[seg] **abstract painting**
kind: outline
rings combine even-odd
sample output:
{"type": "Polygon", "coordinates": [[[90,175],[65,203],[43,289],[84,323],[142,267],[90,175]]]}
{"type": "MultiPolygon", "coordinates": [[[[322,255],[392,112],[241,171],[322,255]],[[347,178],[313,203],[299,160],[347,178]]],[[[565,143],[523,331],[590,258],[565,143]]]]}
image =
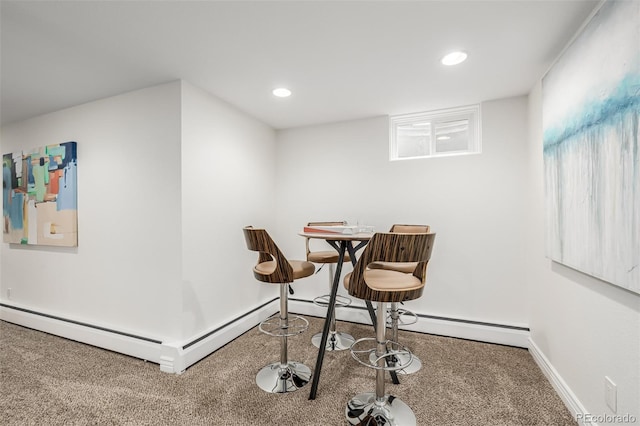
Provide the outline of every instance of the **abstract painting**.
{"type": "Polygon", "coordinates": [[[542,79],[543,111],[543,149],[545,184],[546,246],[547,256],[553,260],[633,292],[640,294],[640,1],[606,1],[542,79]]]}
{"type": "Polygon", "coordinates": [[[26,152],[3,154],[3,241],[7,243],[76,247],[78,242],[77,234],[77,142],[67,142],[54,145],[49,145],[26,152]]]}

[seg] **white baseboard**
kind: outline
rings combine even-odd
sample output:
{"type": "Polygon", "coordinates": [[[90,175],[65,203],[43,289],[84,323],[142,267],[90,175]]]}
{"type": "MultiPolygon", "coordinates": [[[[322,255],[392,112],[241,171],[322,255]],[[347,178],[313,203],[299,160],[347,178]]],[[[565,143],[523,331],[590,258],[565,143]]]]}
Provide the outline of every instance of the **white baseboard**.
{"type": "Polygon", "coordinates": [[[278,311],[279,305],[277,300],[274,300],[222,326],[204,333],[187,342],[182,342],[166,343],[162,345],[161,370],[165,372],[180,374],[189,367],[215,351],[252,328],[278,311]]]}
{"type": "MultiPolygon", "coordinates": [[[[420,317],[415,324],[399,327],[405,330],[485,342],[500,344],[517,347],[528,348],[530,331],[521,327],[510,326],[501,324],[493,324],[481,323],[456,319],[420,317]]],[[[335,309],[337,319],[356,323],[367,324],[371,323],[368,312],[364,309],[364,305],[358,306],[351,305],[346,307],[335,309]]],[[[289,300],[289,311],[313,316],[324,317],[326,313],[326,308],[320,307],[306,300],[289,300]]]]}
{"type": "Polygon", "coordinates": [[[120,333],[111,332],[104,329],[61,319],[45,314],[17,307],[0,306],[0,319],[9,322],[72,340],[95,346],[156,363],[160,363],[160,352],[161,342],[128,336],[120,333]]]}
{"type": "MultiPolygon", "coordinates": [[[[189,367],[255,326],[260,322],[279,310],[277,298],[235,319],[220,327],[209,330],[185,341],[165,342],[131,336],[86,324],[82,324],[17,307],[0,306],[0,319],[20,325],[149,361],[159,364],[163,372],[179,374],[189,367]]],[[[407,330],[526,348],[529,346],[529,333],[526,329],[510,328],[502,325],[481,324],[450,319],[419,318],[416,324],[401,328],[407,330]]],[[[367,310],[351,306],[335,310],[338,319],[357,323],[369,324],[370,320],[367,310]]],[[[299,314],[324,317],[327,308],[319,307],[308,301],[289,300],[289,310],[299,314]]]]}
{"type": "Polygon", "coordinates": [[[83,343],[153,362],[159,364],[162,372],[179,374],[189,367],[255,326],[263,320],[277,312],[278,308],[277,300],[273,300],[229,322],[223,326],[210,330],[183,342],[166,342],[127,335],[88,324],[83,324],[16,306],[6,305],[0,307],[0,319],[12,323],[83,343]]]}
{"type": "Polygon", "coordinates": [[[597,423],[585,420],[589,418],[586,410],[579,400],[549,361],[532,339],[530,337],[529,342],[529,351],[536,363],[547,378],[574,418],[580,425],[597,426],[597,423]]]}

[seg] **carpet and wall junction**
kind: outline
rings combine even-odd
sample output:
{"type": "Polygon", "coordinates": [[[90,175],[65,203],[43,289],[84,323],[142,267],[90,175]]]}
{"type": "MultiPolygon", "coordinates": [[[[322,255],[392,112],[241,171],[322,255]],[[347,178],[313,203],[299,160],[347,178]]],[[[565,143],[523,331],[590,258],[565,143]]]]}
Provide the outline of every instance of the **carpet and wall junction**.
{"type": "MultiPolygon", "coordinates": [[[[357,393],[375,390],[375,371],[358,364],[347,351],[326,354],[316,400],[308,400],[310,385],[291,394],[271,394],[263,392],[255,384],[255,375],[262,366],[279,359],[279,341],[252,329],[188,369],[181,375],[161,373],[159,365],[0,321],[0,425],[221,425],[228,426],[269,425],[345,425],[344,412],[347,401],[357,393]]],[[[387,381],[387,392],[399,397],[414,410],[419,425],[577,425],[574,420],[528,352],[524,349],[404,331],[400,331],[398,339],[422,359],[423,367],[418,373],[400,376],[401,384],[395,385],[387,381]]],[[[310,324],[308,332],[289,339],[289,358],[304,363],[313,369],[318,351],[310,342],[311,336],[322,329],[322,319],[308,317],[310,324]]],[[[357,337],[373,337],[372,327],[339,321],[336,328],[357,337]]]]}

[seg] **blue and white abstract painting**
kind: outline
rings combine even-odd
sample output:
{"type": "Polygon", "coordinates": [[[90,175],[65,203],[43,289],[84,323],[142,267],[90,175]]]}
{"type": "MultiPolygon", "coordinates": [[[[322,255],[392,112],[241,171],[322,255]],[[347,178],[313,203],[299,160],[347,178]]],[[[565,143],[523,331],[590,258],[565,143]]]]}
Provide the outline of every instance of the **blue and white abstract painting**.
{"type": "Polygon", "coordinates": [[[542,80],[543,112],[543,133],[546,215],[546,255],[553,260],[634,292],[640,292],[640,1],[609,1],[605,2],[542,80]]]}

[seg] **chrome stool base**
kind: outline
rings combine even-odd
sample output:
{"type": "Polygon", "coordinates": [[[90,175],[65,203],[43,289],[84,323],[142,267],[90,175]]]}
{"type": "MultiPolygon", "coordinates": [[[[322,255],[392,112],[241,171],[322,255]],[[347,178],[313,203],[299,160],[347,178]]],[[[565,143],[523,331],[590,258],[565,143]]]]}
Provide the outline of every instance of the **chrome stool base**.
{"type": "Polygon", "coordinates": [[[312,374],[310,368],[301,363],[295,362],[290,362],[284,366],[280,362],[275,362],[264,367],[259,371],[256,377],[256,384],[263,390],[270,393],[285,393],[295,391],[307,384],[311,379],[312,374]]]}
{"type": "MultiPolygon", "coordinates": [[[[404,367],[396,370],[396,374],[403,374],[405,375],[412,374],[418,371],[422,368],[422,364],[419,358],[412,353],[410,358],[408,354],[402,353],[395,353],[392,359],[392,361],[404,367]]],[[[376,362],[377,357],[376,357],[375,353],[371,353],[370,357],[370,361],[372,364],[376,362]]]]}
{"type": "Polygon", "coordinates": [[[391,395],[385,395],[383,401],[377,401],[375,393],[370,392],[357,395],[348,402],[345,412],[347,421],[349,425],[367,426],[416,426],[416,419],[415,415],[409,406],[399,399],[391,395]]]}
{"type": "MultiPolygon", "coordinates": [[[[349,349],[356,340],[350,334],[339,332],[331,332],[327,338],[325,349],[327,351],[340,351],[344,350],[349,349]]],[[[322,333],[318,333],[312,337],[312,343],[315,347],[319,348],[321,343],[322,333]]]]}

